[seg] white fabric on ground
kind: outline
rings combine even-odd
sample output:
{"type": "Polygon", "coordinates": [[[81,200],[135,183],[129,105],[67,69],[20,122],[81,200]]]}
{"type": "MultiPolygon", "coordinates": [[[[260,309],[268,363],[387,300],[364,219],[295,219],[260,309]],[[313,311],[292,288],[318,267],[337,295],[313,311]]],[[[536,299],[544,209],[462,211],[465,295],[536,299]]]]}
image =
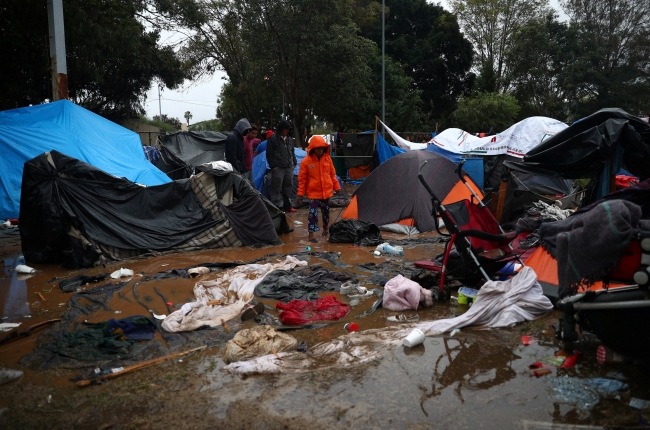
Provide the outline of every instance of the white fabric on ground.
{"type": "Polygon", "coordinates": [[[348,367],[365,363],[382,357],[382,349],[395,348],[401,345],[403,339],[415,328],[420,328],[427,336],[437,335],[453,329],[470,326],[509,327],[526,320],[532,320],[550,311],[553,307],[551,303],[543,294],[535,273],[531,268],[525,267],[514,277],[506,281],[489,281],[479,290],[477,302],[464,314],[455,318],[402,326],[397,329],[375,329],[347,334],[312,347],[307,353],[299,353],[287,352],[276,355],[267,355],[247,361],[231,363],[223,369],[234,374],[279,373],[297,373],[335,367],[348,367]]]}
{"type": "Polygon", "coordinates": [[[514,326],[518,322],[535,319],[551,310],[553,306],[549,299],[543,295],[542,289],[537,280],[536,274],[532,268],[524,267],[517,275],[505,281],[490,281],[485,283],[478,292],[474,303],[467,312],[455,318],[421,323],[416,326],[427,335],[437,335],[458,328],[470,326],[484,326],[493,328],[514,326]]]}
{"type": "Polygon", "coordinates": [[[253,299],[255,287],[260,283],[267,274],[275,270],[289,270],[299,266],[306,266],[307,262],[301,261],[292,256],[287,256],[284,261],[276,263],[243,265],[218,273],[218,278],[211,281],[202,281],[195,284],[194,291],[197,301],[185,304],[182,308],[169,315],[161,325],[168,332],[192,331],[204,325],[217,326],[239,315],[249,301],[253,299]],[[220,300],[222,305],[207,305],[206,303],[215,300],[220,300]]]}

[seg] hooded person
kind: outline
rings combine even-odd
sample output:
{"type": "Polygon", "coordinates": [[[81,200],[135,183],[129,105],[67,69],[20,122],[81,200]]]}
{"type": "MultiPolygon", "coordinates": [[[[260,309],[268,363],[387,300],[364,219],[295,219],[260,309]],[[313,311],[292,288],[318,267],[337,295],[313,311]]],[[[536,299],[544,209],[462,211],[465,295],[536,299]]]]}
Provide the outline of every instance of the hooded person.
{"type": "Polygon", "coordinates": [[[246,118],[243,118],[238,121],[233,130],[228,136],[225,142],[225,159],[233,166],[233,170],[243,174],[247,171],[244,158],[244,137],[248,134],[251,129],[251,126],[249,122],[246,118]]]}
{"type": "Polygon", "coordinates": [[[308,231],[310,242],[317,242],[314,236],[315,232],[319,231],[317,210],[320,206],[323,223],[323,236],[328,237],[329,217],[329,198],[342,189],[337,179],[333,161],[329,154],[330,147],[321,136],[313,136],[309,142],[306,155],[301,162],[298,178],[297,203],[301,204],[304,195],[309,201],[308,231]]]}
{"type": "Polygon", "coordinates": [[[292,192],[293,182],[293,171],[297,161],[294,151],[294,144],[293,139],[288,135],[292,127],[288,121],[280,120],[277,126],[276,132],[267,139],[266,155],[267,161],[271,170],[271,187],[270,194],[271,200],[277,207],[282,208],[287,212],[295,212],[296,210],[291,206],[290,197],[292,192]]]}

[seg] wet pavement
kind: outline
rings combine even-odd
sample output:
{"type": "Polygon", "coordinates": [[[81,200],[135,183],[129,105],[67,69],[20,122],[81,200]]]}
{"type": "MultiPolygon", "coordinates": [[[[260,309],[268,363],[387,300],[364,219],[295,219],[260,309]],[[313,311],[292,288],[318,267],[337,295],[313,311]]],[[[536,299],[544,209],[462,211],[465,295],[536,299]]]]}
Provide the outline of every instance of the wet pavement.
{"type": "MultiPolygon", "coordinates": [[[[507,329],[465,328],[460,333],[426,338],[423,345],[413,348],[385,348],[379,360],[350,368],[333,368],[306,373],[242,377],[225,373],[219,345],[82,390],[69,380],[83,370],[64,368],[45,370],[36,364],[26,367],[18,361],[34,350],[41,330],[26,338],[0,346],[0,366],[26,371],[22,380],[0,386],[0,428],[262,428],[316,428],[325,426],[369,428],[518,428],[535,429],[616,426],[627,427],[642,426],[648,419],[647,412],[629,408],[630,397],[650,400],[650,383],[645,366],[626,364],[599,366],[595,359],[595,346],[585,348],[584,356],[573,368],[551,370],[551,374],[536,378],[530,375],[529,364],[560,351],[551,326],[560,314],[555,311],[542,318],[507,329]],[[582,410],[579,406],[557,402],[552,396],[552,379],[564,375],[582,378],[605,377],[627,381],[630,389],[610,398],[604,398],[592,410],[582,410]],[[526,346],[520,338],[523,334],[534,336],[536,343],[526,346]]],[[[373,289],[372,276],[412,272],[414,259],[430,258],[442,250],[431,234],[417,236],[425,243],[406,248],[404,257],[374,257],[371,248],[359,248],[349,244],[307,243],[306,210],[302,209],[290,217],[303,223],[291,234],[283,236],[284,245],[259,249],[240,248],[158,256],[75,272],[52,265],[31,265],[39,271],[32,275],[19,275],[12,269],[21,262],[18,230],[0,230],[0,254],[5,262],[0,283],[2,322],[20,322],[20,330],[42,321],[60,317],[66,310],[72,293],[61,293],[57,283],[62,279],[80,274],[93,275],[112,272],[122,267],[132,269],[138,275],[108,302],[109,308],[84,317],[89,323],[147,313],[133,294],[133,283],[159,272],[209,262],[251,261],[272,254],[297,254],[311,265],[317,264],[359,277],[363,285],[373,289]],[[316,256],[322,252],[338,253],[339,257],[330,261],[316,256]]],[[[290,331],[291,335],[311,346],[345,334],[344,323],[355,321],[362,330],[398,326],[385,318],[398,313],[381,309],[364,318],[358,318],[377,300],[375,296],[360,301],[347,316],[320,329],[290,331]]],[[[138,299],[158,315],[194,299],[193,288],[197,279],[171,278],[138,283],[138,299]]],[[[447,301],[418,311],[421,321],[453,317],[468,309],[447,301]]],[[[224,334],[256,324],[231,321],[224,334]]],[[[390,242],[406,239],[399,234],[381,233],[390,242]]],[[[201,280],[215,279],[219,272],[202,275],[201,280]]],[[[332,220],[336,219],[341,209],[332,209],[332,220]]],[[[274,300],[260,300],[274,309],[274,300]]],[[[164,341],[158,333],[155,340],[164,341]]]]}

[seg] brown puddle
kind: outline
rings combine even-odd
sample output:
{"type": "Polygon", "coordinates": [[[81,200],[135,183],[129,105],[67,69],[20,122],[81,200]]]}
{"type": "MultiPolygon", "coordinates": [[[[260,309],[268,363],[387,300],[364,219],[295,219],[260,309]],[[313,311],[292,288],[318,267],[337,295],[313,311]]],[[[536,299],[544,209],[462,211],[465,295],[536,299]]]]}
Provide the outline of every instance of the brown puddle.
{"type": "MultiPolygon", "coordinates": [[[[348,369],[336,369],[293,375],[275,375],[243,378],[224,373],[218,347],[110,381],[103,385],[80,389],[68,380],[79,372],[71,370],[42,371],[22,367],[17,361],[34,347],[39,334],[0,346],[0,366],[25,370],[24,379],[0,387],[0,408],[9,407],[7,415],[0,414],[0,423],[13,427],[38,427],[69,428],[97,428],[112,423],[111,428],[167,428],[173,425],[196,428],[232,427],[237,428],[309,428],[326,425],[372,427],[513,428],[528,422],[627,425],[639,423],[637,413],[628,409],[625,400],[605,400],[585,416],[571,406],[554,403],[549,396],[548,377],[558,375],[590,377],[616,372],[627,377],[633,389],[626,395],[650,399],[648,377],[634,366],[597,367],[592,350],[575,369],[553,369],[553,375],[537,379],[529,376],[528,365],[542,357],[554,354],[558,350],[550,324],[558,319],[554,311],[549,316],[511,329],[493,330],[463,329],[458,335],[427,338],[421,347],[382,350],[384,357],[372,363],[348,369]],[[523,347],[521,333],[534,334],[539,343],[523,347]],[[44,401],[48,393],[55,393],[51,404],[44,401]],[[28,403],[36,395],[38,405],[28,403]]],[[[339,252],[342,269],[312,255],[307,262],[366,278],[375,274],[356,265],[383,262],[388,259],[409,264],[415,260],[433,257],[442,250],[439,244],[427,244],[405,249],[405,257],[374,257],[372,248],[359,248],[349,244],[307,243],[307,222],[304,208],[290,217],[303,223],[291,234],[281,237],[285,245],[260,249],[240,248],[158,256],[80,271],[71,271],[52,265],[32,265],[39,271],[33,275],[18,275],[12,271],[20,252],[15,233],[2,232],[0,249],[5,265],[0,285],[3,322],[21,322],[20,330],[42,321],[60,317],[73,293],[62,293],[58,286],[59,279],[76,275],[108,273],[123,267],[145,276],[207,262],[251,261],[269,254],[305,253],[308,245],[312,253],[339,252]]],[[[311,346],[346,333],[343,327],[348,322],[356,322],[362,330],[400,325],[386,321],[386,317],[397,313],[381,309],[363,319],[358,316],[370,309],[377,296],[370,296],[352,308],[347,316],[320,329],[291,331],[291,335],[311,346]]],[[[167,306],[155,288],[175,307],[194,298],[193,288],[198,279],[172,278],[139,283],[136,288],[141,301],[156,314],[169,314],[167,306]]],[[[94,322],[149,313],[135,300],[131,286],[142,278],[137,276],[109,301],[110,311],[99,311],[79,318],[94,322]]],[[[420,321],[454,317],[467,309],[447,302],[418,310],[420,321]]],[[[386,242],[405,239],[403,235],[381,232],[386,242]]],[[[233,328],[252,327],[255,322],[231,322],[233,328]]],[[[218,277],[218,272],[197,278],[205,281],[218,277]]],[[[331,216],[333,223],[341,209],[333,209],[331,216]]],[[[260,300],[274,309],[275,300],[260,300]]],[[[526,428],[547,428],[528,423],[526,428]]],[[[333,293],[345,303],[349,298],[333,293]]]]}

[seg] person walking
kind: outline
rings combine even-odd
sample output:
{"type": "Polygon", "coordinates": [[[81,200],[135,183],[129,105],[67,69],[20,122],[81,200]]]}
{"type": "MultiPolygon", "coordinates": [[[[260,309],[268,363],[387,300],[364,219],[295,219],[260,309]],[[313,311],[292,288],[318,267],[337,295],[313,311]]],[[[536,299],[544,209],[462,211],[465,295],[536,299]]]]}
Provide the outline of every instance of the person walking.
{"type": "Polygon", "coordinates": [[[271,170],[271,201],[279,208],[284,208],[284,212],[297,212],[291,205],[290,198],[292,192],[293,182],[293,170],[297,163],[296,156],[295,156],[293,139],[289,136],[292,126],[287,120],[281,120],[278,124],[275,133],[267,139],[266,155],[267,161],[271,170]]]}
{"type": "Polygon", "coordinates": [[[309,199],[308,232],[310,242],[318,242],[314,235],[319,230],[317,209],[320,208],[323,221],[323,237],[329,236],[329,198],[335,194],[339,194],[341,187],[337,179],[333,161],[329,154],[330,150],[329,146],[321,136],[313,136],[309,142],[306,155],[300,165],[298,180],[298,193],[297,201],[298,205],[302,204],[303,196],[309,199]]]}
{"type": "Polygon", "coordinates": [[[249,122],[246,118],[243,118],[238,121],[233,130],[228,136],[225,142],[225,158],[232,166],[234,171],[244,174],[247,170],[245,165],[244,154],[244,137],[248,134],[251,129],[251,126],[249,122]]]}

